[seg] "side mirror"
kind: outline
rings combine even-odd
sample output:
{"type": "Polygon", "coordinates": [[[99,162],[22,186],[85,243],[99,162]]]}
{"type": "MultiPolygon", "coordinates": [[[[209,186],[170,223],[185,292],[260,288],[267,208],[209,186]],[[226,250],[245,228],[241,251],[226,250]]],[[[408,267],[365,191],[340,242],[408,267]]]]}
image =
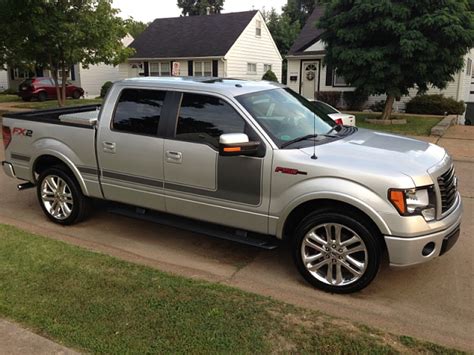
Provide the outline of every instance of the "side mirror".
{"type": "Polygon", "coordinates": [[[260,142],[249,142],[249,139],[247,135],[242,133],[233,133],[231,134],[224,134],[220,136],[219,141],[219,152],[221,156],[253,156],[257,154],[260,142]]]}

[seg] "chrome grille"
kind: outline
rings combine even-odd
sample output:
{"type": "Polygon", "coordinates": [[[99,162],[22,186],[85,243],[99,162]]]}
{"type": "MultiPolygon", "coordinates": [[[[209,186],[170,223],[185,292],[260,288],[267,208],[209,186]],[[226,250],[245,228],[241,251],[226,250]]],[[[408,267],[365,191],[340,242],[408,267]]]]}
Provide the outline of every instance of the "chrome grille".
{"type": "Polygon", "coordinates": [[[438,183],[441,197],[442,213],[446,212],[452,207],[455,202],[456,198],[457,186],[457,179],[455,175],[455,171],[453,165],[449,170],[438,178],[438,183]]]}

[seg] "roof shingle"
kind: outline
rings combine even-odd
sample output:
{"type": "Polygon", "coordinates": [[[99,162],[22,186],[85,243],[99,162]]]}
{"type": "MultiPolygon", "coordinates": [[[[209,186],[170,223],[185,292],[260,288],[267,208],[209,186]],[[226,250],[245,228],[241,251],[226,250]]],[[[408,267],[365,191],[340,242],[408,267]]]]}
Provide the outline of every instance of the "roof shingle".
{"type": "Polygon", "coordinates": [[[310,45],[314,43],[317,38],[325,31],[316,27],[316,24],[323,15],[325,11],[325,7],[321,5],[317,5],[312,13],[308,19],[300,34],[290,49],[288,53],[289,55],[293,55],[302,54],[304,50],[310,45]]]}

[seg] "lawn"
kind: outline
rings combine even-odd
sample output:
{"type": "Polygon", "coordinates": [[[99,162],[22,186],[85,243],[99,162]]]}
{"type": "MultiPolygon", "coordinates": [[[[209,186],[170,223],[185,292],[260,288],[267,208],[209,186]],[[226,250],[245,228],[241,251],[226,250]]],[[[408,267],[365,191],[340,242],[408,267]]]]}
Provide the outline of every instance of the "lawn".
{"type": "Polygon", "coordinates": [[[20,97],[16,95],[4,94],[0,94],[0,103],[16,102],[21,101],[21,99],[20,97]]]}
{"type": "MultiPolygon", "coordinates": [[[[13,106],[14,107],[28,109],[42,109],[59,108],[58,104],[56,100],[50,100],[42,102],[32,102],[24,103],[13,106]]],[[[95,104],[100,104],[104,101],[101,99],[66,99],[66,106],[77,106],[95,104]]]]}
{"type": "Polygon", "coordinates": [[[394,133],[406,135],[429,136],[432,128],[444,117],[439,116],[433,116],[399,115],[401,116],[392,115],[392,119],[402,118],[407,120],[407,124],[403,125],[382,125],[364,122],[366,118],[377,118],[381,115],[377,113],[355,113],[356,119],[356,123],[358,127],[381,131],[394,133]]]}
{"type": "Polygon", "coordinates": [[[456,351],[405,336],[396,336],[345,320],[331,318],[320,313],[300,308],[225,286],[170,275],[151,268],[123,261],[53,240],[31,234],[9,226],[0,225],[0,316],[17,321],[36,332],[72,348],[91,353],[337,353],[369,353],[384,354],[401,352],[440,353],[456,353],[456,351]]]}

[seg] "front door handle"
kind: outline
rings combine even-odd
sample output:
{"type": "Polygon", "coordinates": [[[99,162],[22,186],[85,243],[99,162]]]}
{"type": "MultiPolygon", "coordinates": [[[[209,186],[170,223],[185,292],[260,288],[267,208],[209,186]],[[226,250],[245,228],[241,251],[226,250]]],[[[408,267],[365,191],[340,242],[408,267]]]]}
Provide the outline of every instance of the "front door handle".
{"type": "Polygon", "coordinates": [[[113,153],[113,155],[116,151],[116,144],[112,142],[104,142],[102,143],[103,147],[103,151],[107,153],[113,153]]]}
{"type": "Polygon", "coordinates": [[[171,151],[166,151],[166,161],[170,163],[178,163],[178,164],[182,163],[182,154],[181,152],[171,151]]]}

